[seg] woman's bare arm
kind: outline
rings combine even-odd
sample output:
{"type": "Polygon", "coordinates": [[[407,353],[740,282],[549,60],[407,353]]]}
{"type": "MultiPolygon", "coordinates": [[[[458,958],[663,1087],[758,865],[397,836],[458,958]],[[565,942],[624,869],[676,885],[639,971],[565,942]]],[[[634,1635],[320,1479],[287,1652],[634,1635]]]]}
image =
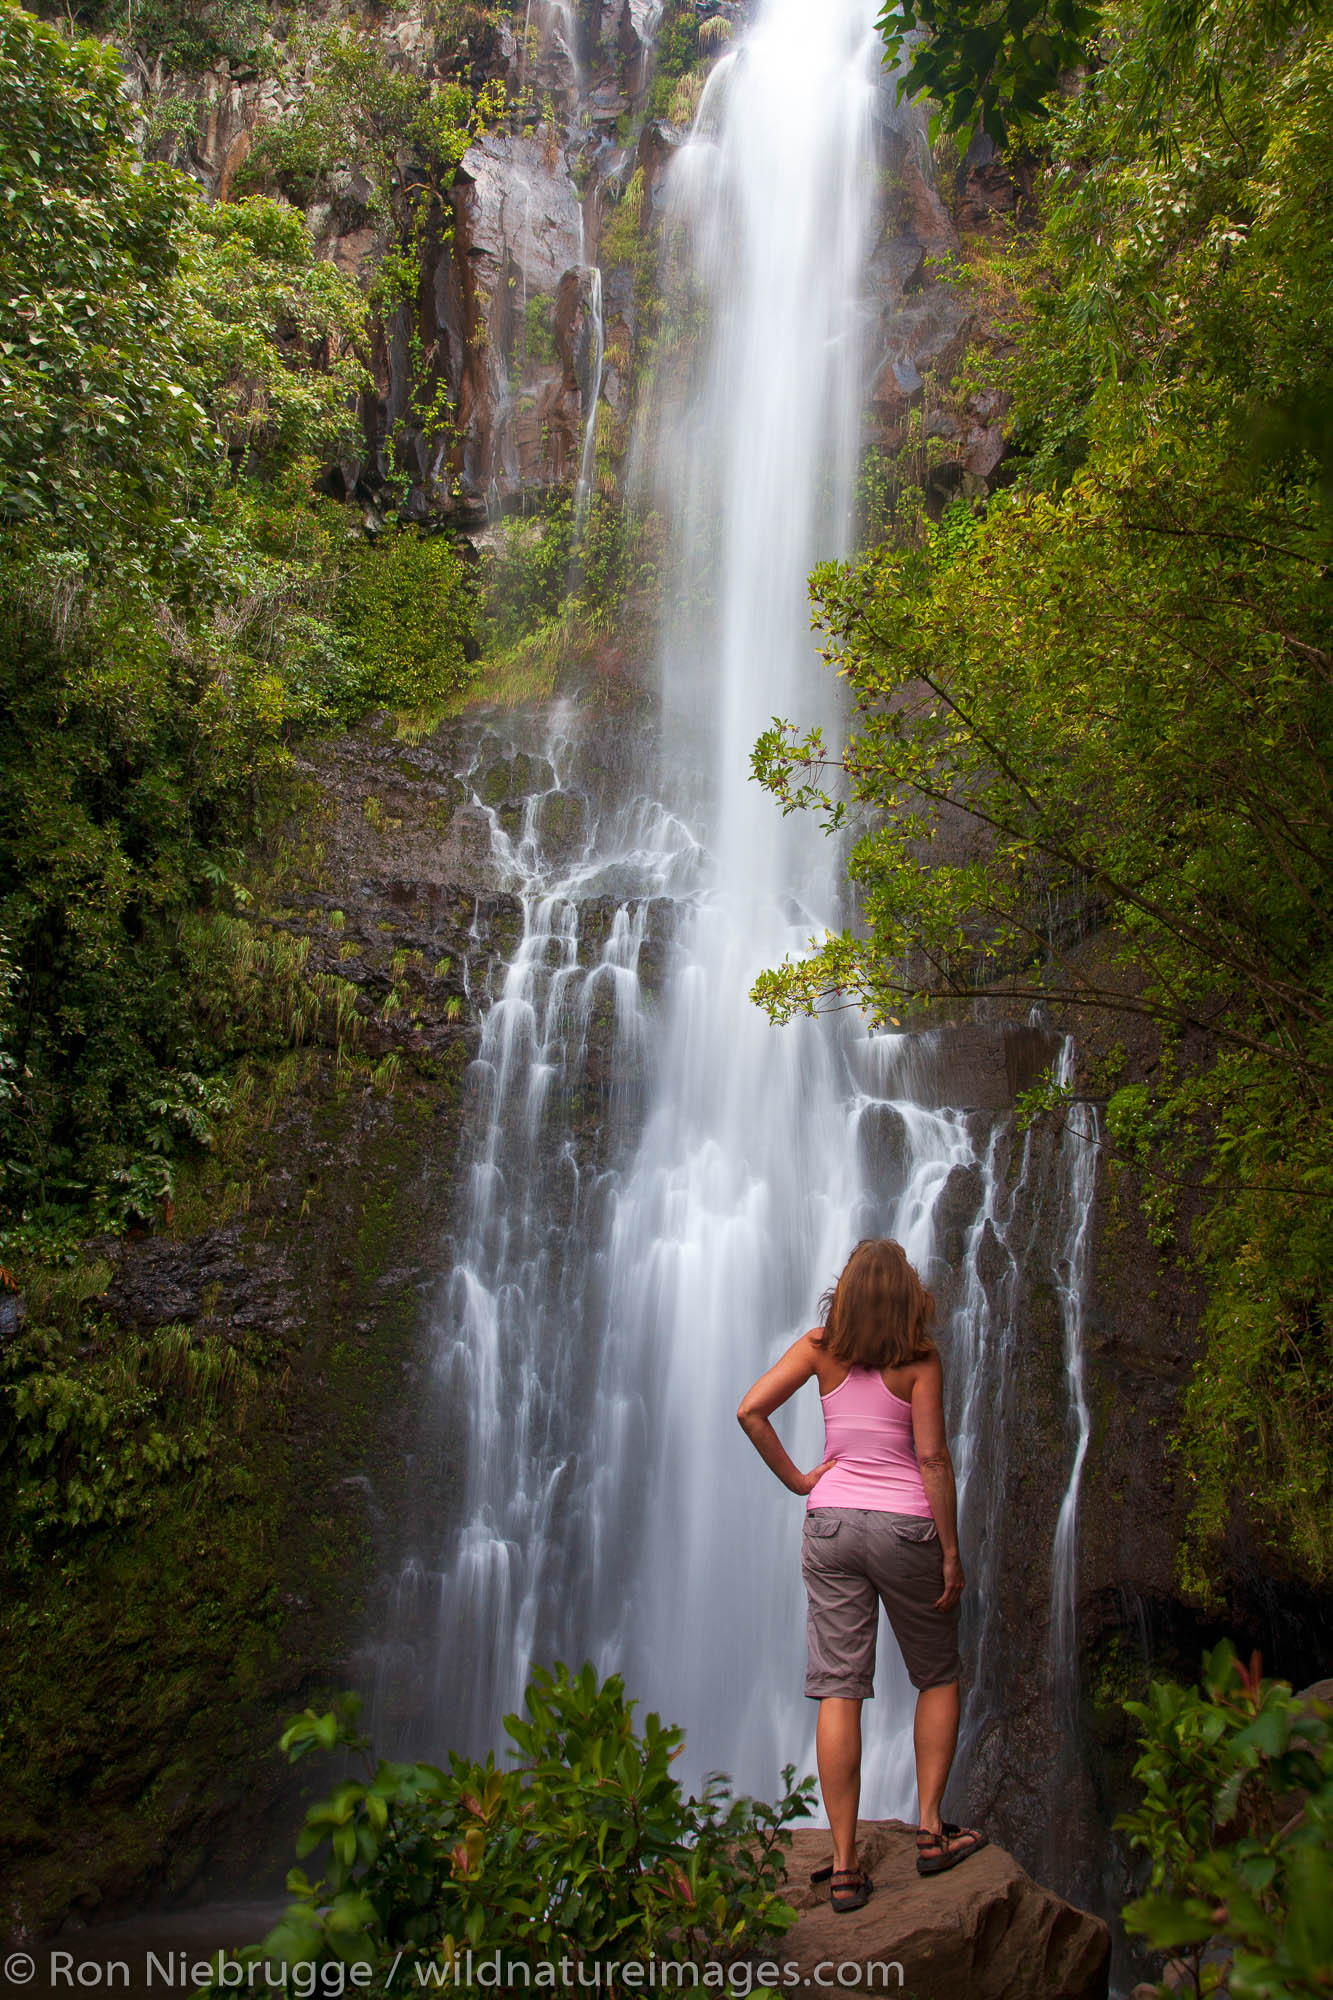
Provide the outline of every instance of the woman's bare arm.
{"type": "Polygon", "coordinates": [[[790,1491],[806,1496],[834,1460],[827,1460],[806,1474],[796,1468],[770,1421],[771,1413],[784,1404],[817,1371],[812,1336],[809,1332],[796,1341],[777,1362],[745,1393],[737,1412],[738,1420],[766,1464],[790,1491]]]}
{"type": "Polygon", "coordinates": [[[944,1563],[945,1589],[935,1608],[948,1610],[961,1596],[965,1581],[958,1549],[956,1483],[944,1425],[942,1369],[938,1354],[930,1354],[922,1364],[913,1383],[911,1402],[914,1442],[925,1491],[939,1536],[944,1563]]]}

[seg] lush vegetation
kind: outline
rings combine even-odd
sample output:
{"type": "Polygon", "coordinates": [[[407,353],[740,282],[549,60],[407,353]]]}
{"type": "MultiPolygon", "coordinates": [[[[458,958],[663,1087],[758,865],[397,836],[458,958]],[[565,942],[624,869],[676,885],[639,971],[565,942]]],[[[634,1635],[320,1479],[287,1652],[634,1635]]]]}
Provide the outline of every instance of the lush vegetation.
{"type": "Polygon", "coordinates": [[[1182,1964],[1196,1994],[1224,1991],[1235,2000],[1310,2000],[1333,1989],[1333,1908],[1328,1897],[1329,1855],[1333,1848],[1333,1710],[1296,1701],[1286,1683],[1261,1680],[1257,1656],[1245,1670],[1225,1642],[1206,1657],[1200,1689],[1154,1681],[1146,1701],[1124,1704],[1141,1725],[1141,1755],[1134,1772],[1145,1792],[1141,1805],[1118,1823],[1150,1865],[1147,1893],[1126,1906],[1126,1925],[1182,1964]]]}
{"type": "MultiPolygon", "coordinates": [[[[379,449],[388,488],[402,502],[420,465],[409,468],[403,446],[417,440],[434,467],[426,489],[429,501],[446,503],[453,494],[457,463],[453,402],[438,354],[423,335],[420,302],[429,285],[432,255],[452,238],[453,212],[449,197],[461,159],[475,136],[506,111],[504,85],[492,80],[475,92],[460,78],[429,78],[393,62],[379,33],[346,24],[319,29],[298,28],[283,48],[280,69],[297,96],[290,110],[260,127],[236,178],[236,191],[277,192],[300,207],[335,197],[346,218],[356,217],[371,228],[375,246],[366,273],[371,334],[382,352],[402,339],[408,359],[408,397],[379,449]]],[[[474,32],[486,10],[467,9],[474,32]]]]}
{"type": "MultiPolygon", "coordinates": [[[[460,1071],[421,1083],[407,1060],[392,1095],[367,1088],[366,1069],[322,1049],[254,1061],[213,1147],[179,1169],[173,1230],[152,1247],[178,1273],[204,1230],[225,1247],[183,1324],[126,1328],[124,1300],[104,1297],[116,1258],[17,1264],[27,1315],[0,1343],[0,1641],[7,1667],[0,1688],[0,1836],[10,1893],[35,1927],[51,1927],[108,1881],[186,1886],[201,1866],[219,1814],[249,1814],[285,1782],[272,1744],[295,1700],[316,1700],[351,1631],[362,1628],[373,1531],[348,1470],[357,1467],[378,1483],[390,1470],[382,1442],[401,1435],[402,1359],[417,1327],[419,1296],[403,1269],[434,1254],[446,1201],[424,1196],[460,1071]]],[[[298,982],[254,965],[254,985],[282,985],[295,1005],[298,982]]]]}
{"type": "Polygon", "coordinates": [[[110,38],[136,50],[150,63],[160,54],[173,69],[189,71],[222,64],[246,67],[261,61],[262,37],[269,18],[262,0],[141,0],[127,6],[119,0],[74,0],[74,4],[60,10],[57,17],[73,37],[76,32],[110,38]]]}
{"type": "Polygon", "coordinates": [[[1325,1579],[1333,1562],[1333,1023],[1333,644],[1325,416],[1332,373],[1333,23],[1325,6],[1272,10],[1237,0],[1203,11],[1126,1],[1102,12],[1095,69],[1042,111],[1041,230],[1009,252],[1017,359],[989,364],[990,383],[1012,393],[1013,482],[979,516],[959,500],[933,526],[814,578],[815,605],[856,708],[853,738],[834,775],[819,741],[779,724],[758,745],[757,774],[787,802],[857,826],[850,869],[863,894],[869,934],[841,936],[760,981],[757,993],[777,1016],[851,998],[881,1019],[995,993],[1153,1023],[1159,1058],[1110,1097],[1106,1124],[1114,1149],[1143,1169],[1157,1239],[1171,1242],[1178,1187],[1203,1183],[1207,1211],[1193,1241],[1208,1276],[1207,1350],[1187,1399],[1181,1440],[1196,1502],[1183,1580],[1206,1597],[1213,1558],[1238,1506],[1288,1571],[1325,1579]],[[944,826],[953,830],[947,857],[922,870],[944,826]]]}
{"type": "Polygon", "coordinates": [[[375,1991],[406,1956],[413,1986],[439,1979],[467,1991],[496,1983],[491,1961],[528,1968],[529,1984],[543,1961],[601,1968],[602,1987],[625,1990],[607,1962],[735,1960],[790,1927],[797,1914],[779,1895],[789,1824],[810,1812],[813,1778],[793,1787],[794,1769],[783,1772],[784,1796],[775,1806],[731,1797],[721,1776],[710,1777],[700,1797],[686,1797],[670,1768],[684,1733],[648,1713],[640,1734],[619,1676],[600,1684],[590,1664],[579,1672],[535,1670],[522,1715],[505,1719],[514,1759],[509,1770],[452,1755],[448,1767],[375,1761],[355,1727],[360,1704],[348,1696],[336,1711],[298,1717],[282,1737],[290,1758],[339,1748],[366,1756],[367,1778],[345,1778],[307,1813],[297,1853],[326,1853],[319,1879],[295,1869],[287,1882],[296,1899],[264,1942],[240,1954],[243,1964],[362,1961],[376,1968],[375,1991]],[[481,1978],[468,1979],[466,1951],[485,1959],[481,1978]]]}
{"type": "Polygon", "coordinates": [[[130,140],[116,52],[66,38],[15,4],[0,10],[0,171],[6,190],[6,232],[0,248],[0,931],[0,1202],[11,1223],[7,1256],[90,1220],[105,1228],[152,1215],[171,1189],[174,1155],[209,1139],[227,1106],[236,1039],[215,1033],[215,997],[235,990],[246,925],[215,920],[241,908],[233,885],[242,851],[275,794],[293,731],[345,722],[380,704],[411,707],[444,700],[471,677],[470,582],[448,538],[389,528],[368,542],[357,519],[318,495],[324,467],[356,443],[367,311],[357,285],[315,255],[300,214],[265,195],[213,207],[172,167],[142,162],[130,140]]]}
{"type": "Polygon", "coordinates": [[[1066,74],[1087,62],[1090,38],[1103,20],[1101,9],[1085,0],[904,0],[885,6],[878,23],[888,61],[900,67],[899,95],[934,99],[933,125],[968,134],[979,125],[998,145],[1044,122],[1047,100],[1066,74]]]}

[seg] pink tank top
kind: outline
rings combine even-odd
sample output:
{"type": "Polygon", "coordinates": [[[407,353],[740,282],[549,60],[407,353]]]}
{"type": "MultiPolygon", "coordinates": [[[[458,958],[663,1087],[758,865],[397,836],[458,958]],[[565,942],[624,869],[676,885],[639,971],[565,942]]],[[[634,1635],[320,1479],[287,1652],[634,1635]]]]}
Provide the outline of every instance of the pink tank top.
{"type": "Polygon", "coordinates": [[[916,1515],[931,1514],[916,1456],[910,1404],[888,1390],[878,1369],[853,1366],[842,1383],[821,1398],[826,1427],[825,1457],[837,1455],[837,1462],[822,1476],[808,1496],[807,1508],[842,1507],[916,1515]]]}

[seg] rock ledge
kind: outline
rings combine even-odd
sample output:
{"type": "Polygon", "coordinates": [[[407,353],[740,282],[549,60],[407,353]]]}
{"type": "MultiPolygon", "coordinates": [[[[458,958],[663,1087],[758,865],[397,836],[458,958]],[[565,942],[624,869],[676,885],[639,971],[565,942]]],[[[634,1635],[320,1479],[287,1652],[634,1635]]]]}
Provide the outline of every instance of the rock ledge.
{"type": "Polygon", "coordinates": [[[1005,1850],[993,1845],[939,1876],[922,1878],[915,1871],[915,1829],[897,1821],[859,1823],[860,1858],[877,1885],[869,1902],[859,1911],[836,1915],[828,1904],[826,1886],[811,1887],[810,1872],[830,1859],[828,1832],[802,1829],[793,1835],[785,1894],[802,1916],[776,1949],[785,1970],[794,1965],[800,1976],[793,1989],[897,1994],[925,2000],[1106,2000],[1111,1939],[1106,1924],[1034,1882],[1005,1850]]]}

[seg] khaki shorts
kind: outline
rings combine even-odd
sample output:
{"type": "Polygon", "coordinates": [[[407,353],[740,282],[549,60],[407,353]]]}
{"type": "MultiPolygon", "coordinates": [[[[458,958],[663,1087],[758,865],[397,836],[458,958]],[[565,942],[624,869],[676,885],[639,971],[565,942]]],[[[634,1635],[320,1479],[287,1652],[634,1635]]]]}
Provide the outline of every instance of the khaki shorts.
{"type": "Polygon", "coordinates": [[[943,1560],[933,1518],[834,1506],[806,1512],[801,1564],[808,1598],[808,1668],[804,1691],[808,1697],[872,1698],[879,1602],[883,1603],[913,1685],[919,1690],[959,1680],[958,1606],[943,1612],[933,1608],[943,1589],[943,1560]]]}

